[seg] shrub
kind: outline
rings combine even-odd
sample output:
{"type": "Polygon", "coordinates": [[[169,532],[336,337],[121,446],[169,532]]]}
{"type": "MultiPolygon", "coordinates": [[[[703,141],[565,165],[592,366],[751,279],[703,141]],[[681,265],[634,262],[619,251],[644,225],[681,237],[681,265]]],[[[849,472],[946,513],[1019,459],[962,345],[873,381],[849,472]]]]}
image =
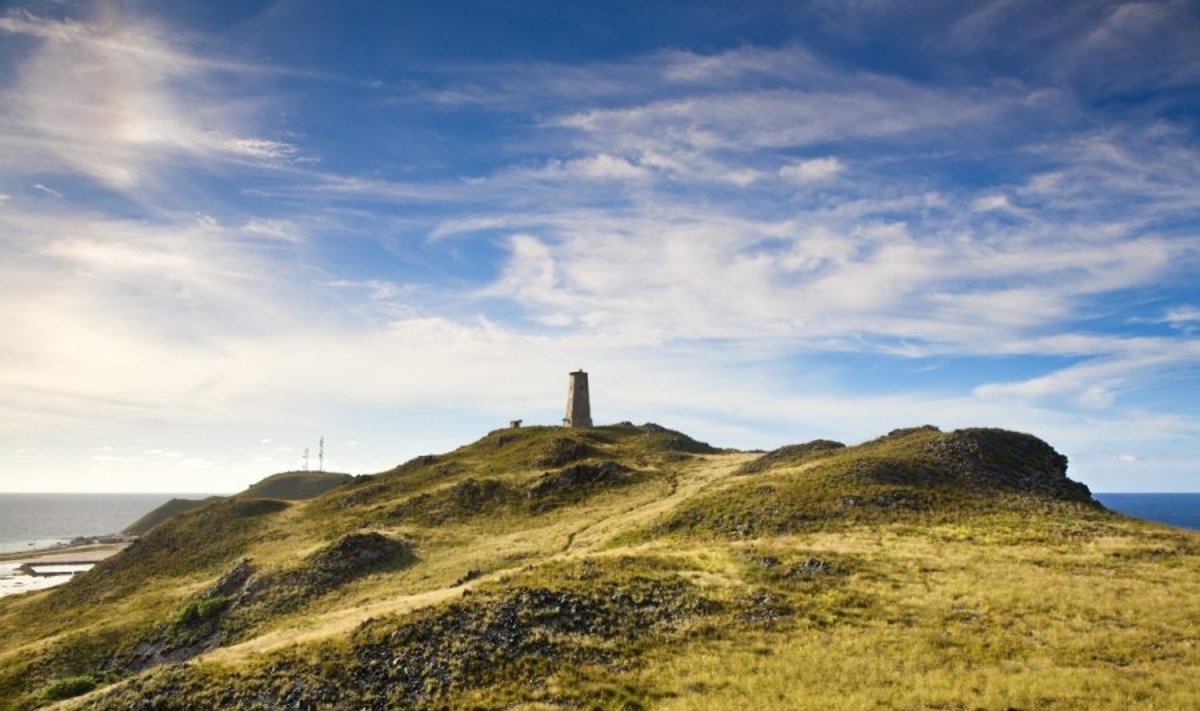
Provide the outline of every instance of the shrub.
{"type": "Polygon", "coordinates": [[[55,701],[75,697],[89,692],[98,687],[95,679],[90,676],[75,676],[56,680],[47,686],[43,692],[43,698],[47,701],[55,701]]]}

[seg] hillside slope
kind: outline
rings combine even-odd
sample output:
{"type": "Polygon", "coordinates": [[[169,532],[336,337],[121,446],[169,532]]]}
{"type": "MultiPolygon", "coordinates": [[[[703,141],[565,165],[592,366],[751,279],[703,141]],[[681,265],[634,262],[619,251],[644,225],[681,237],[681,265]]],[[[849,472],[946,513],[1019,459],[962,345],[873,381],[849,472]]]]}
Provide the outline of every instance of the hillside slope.
{"type": "Polygon", "coordinates": [[[309,499],[350,482],[354,477],[348,474],[319,471],[288,471],[269,476],[247,488],[241,495],[253,497],[299,500],[309,499]]]}
{"type": "MultiPolygon", "coordinates": [[[[302,500],[312,498],[350,482],[354,477],[348,474],[317,471],[289,471],[271,475],[255,483],[235,496],[292,500],[302,500]]],[[[122,533],[134,535],[144,535],[161,523],[180,514],[215,503],[225,497],[214,496],[201,499],[187,499],[173,498],[146,514],[124,529],[122,533]]]]}
{"type": "Polygon", "coordinates": [[[760,455],[722,451],[660,426],[623,424],[587,429],[533,427],[497,431],[450,453],[419,457],[378,475],[355,479],[310,500],[290,501],[242,495],[178,515],[155,528],[127,550],[59,589],[0,600],[0,709],[38,708],[64,698],[63,709],[444,708],[1129,708],[1151,699],[1165,708],[1196,708],[1200,606],[1200,536],[1111,515],[1066,475],[1066,459],[1033,436],[986,428],[945,433],[929,427],[902,430],[854,447],[821,441],[760,455]]]}
{"type": "Polygon", "coordinates": [[[221,498],[215,496],[202,499],[193,499],[173,498],[152,510],[125,528],[121,533],[131,535],[144,535],[156,526],[165,521],[178,515],[215,502],[221,498]]]}

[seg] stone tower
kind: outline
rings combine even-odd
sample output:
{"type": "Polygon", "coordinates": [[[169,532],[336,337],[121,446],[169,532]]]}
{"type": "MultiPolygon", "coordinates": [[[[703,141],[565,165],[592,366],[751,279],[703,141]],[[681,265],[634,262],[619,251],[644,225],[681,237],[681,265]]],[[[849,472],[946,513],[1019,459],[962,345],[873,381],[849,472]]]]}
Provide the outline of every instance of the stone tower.
{"type": "Polygon", "coordinates": [[[563,424],[569,427],[592,427],[588,381],[587,372],[580,370],[569,374],[569,381],[566,412],[563,424]]]}

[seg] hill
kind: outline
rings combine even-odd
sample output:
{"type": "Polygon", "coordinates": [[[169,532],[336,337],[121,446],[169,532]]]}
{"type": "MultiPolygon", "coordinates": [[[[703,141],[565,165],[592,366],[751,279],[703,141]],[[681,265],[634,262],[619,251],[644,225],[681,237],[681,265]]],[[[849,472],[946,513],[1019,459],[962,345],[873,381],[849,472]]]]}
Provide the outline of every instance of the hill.
{"type": "Polygon", "coordinates": [[[122,533],[130,535],[143,535],[162,522],[175,516],[214,502],[223,497],[212,496],[201,499],[193,499],[173,498],[149,512],[125,528],[122,533]]]}
{"type": "Polygon", "coordinates": [[[271,498],[293,500],[300,500],[312,498],[351,481],[354,477],[348,474],[319,471],[289,471],[271,475],[252,485],[239,495],[250,497],[271,498]]]}
{"type": "MultiPolygon", "coordinates": [[[[262,479],[236,496],[260,498],[270,498],[290,500],[300,500],[312,498],[351,481],[354,477],[348,474],[310,471],[289,471],[275,474],[262,479]]],[[[143,535],[164,521],[177,515],[214,503],[223,498],[215,496],[202,499],[184,499],[174,498],[151,511],[123,530],[124,534],[143,535]]]]}
{"type": "Polygon", "coordinates": [[[1067,460],[1035,436],[992,429],[907,428],[852,447],[823,440],[760,454],[725,451],[661,426],[621,424],[587,429],[536,427],[499,430],[449,453],[422,456],[370,477],[358,477],[307,501],[237,495],[169,518],[117,556],[55,590],[0,599],[0,709],[38,708],[63,699],[60,708],[109,709],[270,708],[937,709],[1197,707],[1200,535],[1112,515],[1067,475],[1067,460]]]}

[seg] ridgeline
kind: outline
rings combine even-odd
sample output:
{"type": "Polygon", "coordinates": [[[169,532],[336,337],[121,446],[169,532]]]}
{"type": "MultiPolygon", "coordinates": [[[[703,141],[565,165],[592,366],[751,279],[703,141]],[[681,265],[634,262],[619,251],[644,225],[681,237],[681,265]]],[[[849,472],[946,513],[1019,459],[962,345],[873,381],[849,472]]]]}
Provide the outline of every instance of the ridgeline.
{"type": "Polygon", "coordinates": [[[499,430],[450,453],[422,456],[371,477],[276,475],[233,497],[169,504],[132,527],[143,535],[126,550],[57,589],[0,599],[0,708],[155,709],[644,709],[1054,709],[1199,708],[1200,534],[1140,522],[1108,512],[1067,475],[1067,459],[1034,436],[993,429],[908,428],[853,447],[822,439],[760,454],[721,450],[661,426],[622,424],[591,428],[528,427],[499,430]]]}

